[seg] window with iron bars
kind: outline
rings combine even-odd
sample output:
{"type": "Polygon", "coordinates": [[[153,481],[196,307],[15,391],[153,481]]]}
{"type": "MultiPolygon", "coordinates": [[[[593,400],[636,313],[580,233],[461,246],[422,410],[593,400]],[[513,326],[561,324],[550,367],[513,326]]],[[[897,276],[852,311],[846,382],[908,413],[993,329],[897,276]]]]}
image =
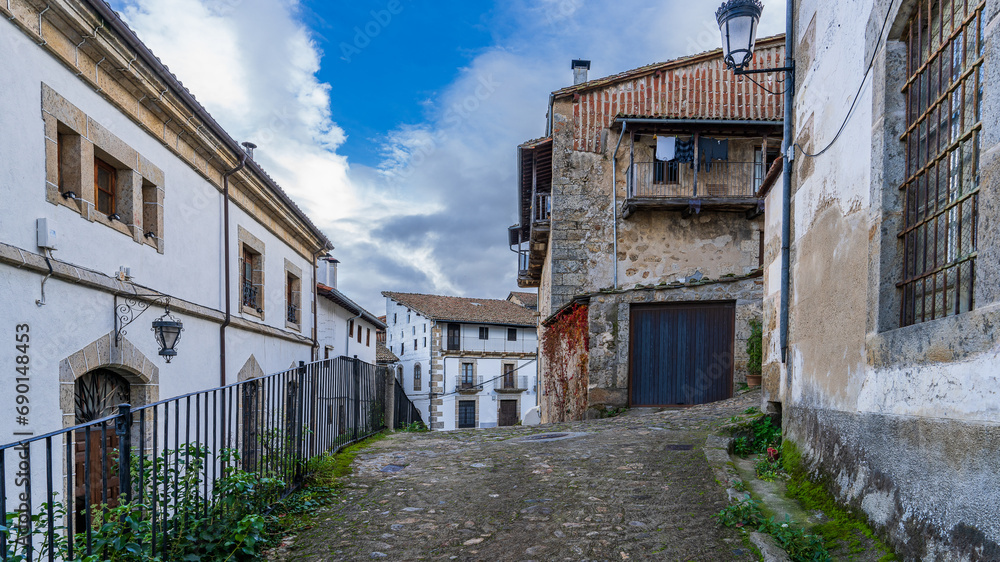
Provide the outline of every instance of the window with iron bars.
{"type": "Polygon", "coordinates": [[[897,286],[901,293],[900,325],[905,326],[969,311],[974,307],[975,267],[977,244],[979,188],[979,153],[981,130],[981,104],[983,93],[983,11],[986,3],[963,0],[921,0],[906,25],[902,40],[907,45],[907,80],[903,89],[906,100],[906,128],[902,137],[906,153],[906,177],[902,185],[903,217],[899,236],[903,257],[902,274],[897,286]]]}
{"type": "Polygon", "coordinates": [[[258,275],[258,259],[259,254],[254,253],[248,248],[244,246],[240,261],[241,302],[243,306],[256,310],[262,309],[259,295],[259,285],[255,282],[258,275]]]}

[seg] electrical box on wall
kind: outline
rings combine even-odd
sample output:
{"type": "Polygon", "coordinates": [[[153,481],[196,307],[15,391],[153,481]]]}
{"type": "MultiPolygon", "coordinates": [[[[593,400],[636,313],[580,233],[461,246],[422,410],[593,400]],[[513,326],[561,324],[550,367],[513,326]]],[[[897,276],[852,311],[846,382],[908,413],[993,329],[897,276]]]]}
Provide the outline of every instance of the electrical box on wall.
{"type": "Polygon", "coordinates": [[[48,218],[40,218],[36,220],[37,243],[38,247],[45,249],[54,250],[57,248],[57,232],[53,223],[48,218]]]}

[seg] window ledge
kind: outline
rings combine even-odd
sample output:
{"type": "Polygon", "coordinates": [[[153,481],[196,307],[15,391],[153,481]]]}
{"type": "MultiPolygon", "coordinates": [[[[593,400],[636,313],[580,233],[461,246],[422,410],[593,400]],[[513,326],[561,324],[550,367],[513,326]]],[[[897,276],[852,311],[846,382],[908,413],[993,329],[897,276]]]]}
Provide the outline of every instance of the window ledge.
{"type": "Polygon", "coordinates": [[[262,312],[259,312],[255,309],[241,304],[241,311],[242,313],[259,319],[263,322],[264,317],[262,312]]]}
{"type": "Polygon", "coordinates": [[[301,325],[300,323],[296,323],[290,322],[286,320],[285,325],[286,328],[301,332],[301,325]]]}
{"type": "Polygon", "coordinates": [[[996,349],[995,326],[1000,325],[1000,304],[991,304],[963,314],[929,321],[868,336],[866,341],[867,363],[874,368],[908,367],[936,363],[949,363],[967,360],[979,354],[996,349]]]}

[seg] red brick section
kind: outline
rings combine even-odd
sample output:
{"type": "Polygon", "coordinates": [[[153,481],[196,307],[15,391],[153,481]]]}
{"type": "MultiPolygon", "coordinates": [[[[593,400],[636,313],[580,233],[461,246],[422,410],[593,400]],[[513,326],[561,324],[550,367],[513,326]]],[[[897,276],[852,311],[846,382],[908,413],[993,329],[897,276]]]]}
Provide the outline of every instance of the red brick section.
{"type": "Polygon", "coordinates": [[[534,327],[536,323],[535,313],[522,306],[506,300],[468,298],[408,293],[382,292],[383,296],[391,299],[404,306],[416,311],[433,320],[534,327]]]}
{"type": "MultiPolygon", "coordinates": [[[[756,120],[780,122],[783,118],[783,86],[780,73],[755,75],[754,79],[778,94],[769,93],[746,78],[734,75],[723,63],[721,49],[702,54],[648,66],[553,92],[554,98],[573,97],[573,150],[602,153],[602,130],[610,127],[615,118],[621,116],[687,119],[756,120]]],[[[784,36],[777,36],[758,41],[751,68],[770,68],[784,65],[784,36]]]]}

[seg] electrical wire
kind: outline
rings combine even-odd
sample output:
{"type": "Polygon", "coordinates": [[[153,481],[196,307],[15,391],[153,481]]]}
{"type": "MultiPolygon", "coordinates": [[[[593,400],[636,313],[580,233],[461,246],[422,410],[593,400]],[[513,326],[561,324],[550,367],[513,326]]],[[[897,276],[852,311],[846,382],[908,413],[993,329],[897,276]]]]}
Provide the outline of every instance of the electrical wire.
{"type": "Polygon", "coordinates": [[[872,56],[857,92],[846,116],[843,122],[835,136],[826,147],[814,154],[807,152],[802,146],[797,143],[793,145],[805,156],[811,158],[817,157],[825,153],[835,144],[842,134],[851,118],[854,110],[866,83],[869,75],[873,67],[875,59],[879,50],[882,40],[895,0],[891,0],[887,10],[879,36],[875,44],[872,56]]]}
{"type": "MultiPolygon", "coordinates": [[[[788,92],[788,88],[780,92],[775,92],[771,90],[755,80],[749,75],[744,74],[739,76],[742,78],[746,78],[763,90],[773,95],[783,95],[788,92]]],[[[777,82],[778,84],[782,84],[786,81],[782,80],[777,82]]]]}

